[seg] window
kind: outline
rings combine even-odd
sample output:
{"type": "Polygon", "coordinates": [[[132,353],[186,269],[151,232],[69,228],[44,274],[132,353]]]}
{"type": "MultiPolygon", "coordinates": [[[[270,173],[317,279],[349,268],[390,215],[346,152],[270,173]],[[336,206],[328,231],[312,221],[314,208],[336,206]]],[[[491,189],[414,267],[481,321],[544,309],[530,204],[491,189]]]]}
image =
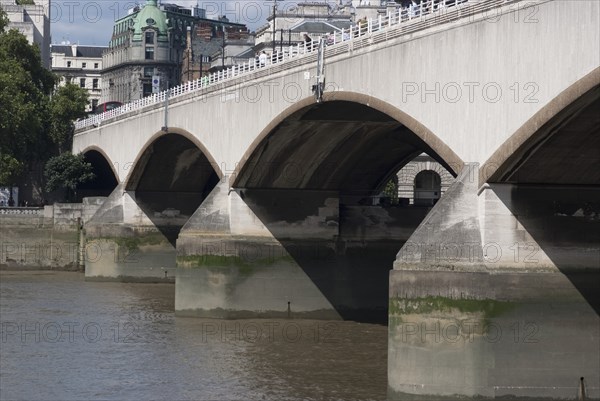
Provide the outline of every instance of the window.
{"type": "Polygon", "coordinates": [[[98,99],[92,99],[91,106],[92,111],[96,109],[98,105],[98,99]]]}
{"type": "Polygon", "coordinates": [[[146,46],[145,51],[145,59],[148,60],[154,60],[154,47],[150,46],[146,46]]]}
{"type": "Polygon", "coordinates": [[[94,69],[98,69],[99,65],[99,63],[94,63],[94,69]]]}
{"type": "Polygon", "coordinates": [[[143,97],[144,97],[148,96],[152,94],[152,84],[150,83],[144,83],[143,86],[143,97]]]}
{"type": "Polygon", "coordinates": [[[154,74],[154,67],[144,67],[144,76],[147,77],[152,77],[154,74]]]}
{"type": "Polygon", "coordinates": [[[86,68],[87,67],[87,63],[85,62],[82,63],[82,68],[86,68]]]}
{"type": "Polygon", "coordinates": [[[98,81],[100,80],[96,79],[93,79],[93,81],[92,88],[94,89],[98,89],[98,81]]]}
{"type": "Polygon", "coordinates": [[[80,86],[81,88],[85,88],[86,84],[86,79],[84,78],[80,78],[80,86]]]}
{"type": "Polygon", "coordinates": [[[70,68],[71,66],[71,61],[67,61],[67,67],[70,68]]]}
{"type": "Polygon", "coordinates": [[[149,31],[145,33],[145,36],[146,44],[154,44],[154,33],[153,31],[149,31]]]}

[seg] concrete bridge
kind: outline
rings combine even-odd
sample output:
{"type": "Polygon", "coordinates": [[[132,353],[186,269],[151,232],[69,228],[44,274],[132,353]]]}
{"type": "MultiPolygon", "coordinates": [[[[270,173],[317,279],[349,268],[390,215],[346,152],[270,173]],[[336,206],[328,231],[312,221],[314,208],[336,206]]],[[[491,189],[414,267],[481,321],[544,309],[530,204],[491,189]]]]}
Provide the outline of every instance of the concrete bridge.
{"type": "Polygon", "coordinates": [[[324,94],[317,100],[311,90],[316,81],[318,52],[288,52],[283,61],[263,68],[244,66],[212,78],[209,85],[199,81],[173,90],[166,109],[162,98],[147,99],[104,118],[80,123],[72,148],[93,163],[99,178],[85,190],[111,193],[85,230],[87,241],[86,277],[90,280],[176,281],[176,314],[224,318],[273,317],[348,319],[389,322],[388,384],[391,400],[407,394],[447,397],[453,396],[575,398],[583,376],[588,397],[600,398],[600,293],[600,159],[600,4],[596,1],[468,1],[445,9],[423,8],[421,15],[389,15],[327,46],[324,51],[324,94]],[[370,197],[377,194],[395,172],[423,151],[436,159],[457,179],[433,208],[371,205],[370,197]]]}

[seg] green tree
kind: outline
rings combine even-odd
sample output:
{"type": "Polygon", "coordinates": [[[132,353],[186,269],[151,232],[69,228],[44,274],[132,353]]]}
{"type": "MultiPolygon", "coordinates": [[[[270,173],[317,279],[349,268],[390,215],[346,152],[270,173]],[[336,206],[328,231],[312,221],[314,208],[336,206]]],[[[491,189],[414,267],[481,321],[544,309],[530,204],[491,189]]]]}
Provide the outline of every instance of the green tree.
{"type": "Polygon", "coordinates": [[[4,32],[5,29],[8,25],[9,20],[5,12],[0,8],[0,33],[4,32]]]}
{"type": "Polygon", "coordinates": [[[70,83],[68,83],[64,86],[59,87],[53,96],[50,102],[49,109],[51,117],[51,125],[49,135],[53,142],[57,145],[59,154],[71,149],[74,127],[73,121],[86,115],[85,109],[88,102],[88,93],[85,89],[70,83]]]}
{"type": "Polygon", "coordinates": [[[48,96],[51,92],[55,82],[55,76],[42,66],[38,48],[29,44],[25,36],[15,30],[7,30],[7,21],[5,13],[0,9],[0,162],[4,173],[0,175],[0,185],[13,185],[14,181],[30,162],[47,155],[47,145],[50,143],[46,135],[48,123],[47,114],[48,96]]]}
{"type": "Polygon", "coordinates": [[[72,200],[76,190],[79,184],[84,183],[95,178],[92,165],[84,160],[83,154],[74,155],[70,153],[63,153],[49,159],[46,165],[45,172],[46,180],[46,190],[50,192],[56,189],[63,188],[67,190],[67,196],[68,200],[72,200]]]}
{"type": "Polygon", "coordinates": [[[394,177],[388,181],[382,192],[385,196],[389,198],[391,203],[394,204],[398,203],[398,177],[394,177]]]}
{"type": "MultiPolygon", "coordinates": [[[[34,171],[41,175],[44,166],[51,157],[70,151],[74,131],[73,120],[84,116],[87,102],[87,93],[84,89],[70,84],[55,89],[59,78],[43,67],[38,46],[29,44],[25,36],[15,30],[8,30],[8,19],[0,7],[0,185],[11,186],[17,184],[24,170],[34,171]]],[[[57,158],[51,166],[60,165],[64,172],[58,175],[58,171],[50,171],[50,175],[55,181],[62,176],[64,187],[70,191],[76,190],[70,183],[73,180],[81,182],[85,181],[87,172],[80,159],[65,157],[57,158]]],[[[45,187],[56,187],[53,182],[45,187]]],[[[44,183],[34,183],[42,188],[44,183]]]]}
{"type": "Polygon", "coordinates": [[[23,164],[10,155],[6,154],[0,154],[0,186],[6,186],[11,187],[16,183],[21,172],[23,168],[23,164]]]}

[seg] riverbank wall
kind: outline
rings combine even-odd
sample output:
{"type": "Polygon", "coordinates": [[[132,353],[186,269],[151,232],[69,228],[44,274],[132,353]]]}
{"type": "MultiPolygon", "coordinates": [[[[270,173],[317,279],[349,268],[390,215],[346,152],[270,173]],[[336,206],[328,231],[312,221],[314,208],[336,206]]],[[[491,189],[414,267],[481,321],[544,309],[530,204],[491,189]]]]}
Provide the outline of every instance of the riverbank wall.
{"type": "Polygon", "coordinates": [[[18,270],[39,269],[76,271],[83,270],[84,258],[94,257],[93,250],[86,249],[82,231],[83,224],[91,218],[106,198],[101,197],[83,198],[83,203],[56,203],[52,205],[41,207],[0,207],[0,270],[18,270]]]}

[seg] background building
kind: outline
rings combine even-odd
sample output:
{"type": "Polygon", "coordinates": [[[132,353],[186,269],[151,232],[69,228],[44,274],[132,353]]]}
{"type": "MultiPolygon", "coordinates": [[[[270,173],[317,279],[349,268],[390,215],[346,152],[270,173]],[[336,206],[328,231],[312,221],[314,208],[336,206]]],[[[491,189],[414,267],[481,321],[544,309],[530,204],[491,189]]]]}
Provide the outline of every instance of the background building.
{"type": "Polygon", "coordinates": [[[184,77],[192,76],[194,69],[199,70],[200,60],[210,61],[214,53],[222,50],[224,41],[231,54],[236,53],[240,42],[249,41],[250,36],[245,26],[241,24],[231,23],[226,19],[213,20],[207,19],[205,10],[198,7],[188,8],[168,3],[157,4],[157,0],[146,0],[145,5],[134,7],[127,16],[115,21],[112,37],[108,48],[103,54],[103,61],[101,102],[118,101],[125,103],[150,95],[153,89],[153,78],[158,78],[158,89],[162,91],[181,83],[184,77]],[[187,38],[188,28],[192,34],[192,43],[188,49],[187,38]],[[182,69],[184,54],[190,56],[184,71],[182,69]]]}
{"type": "Polygon", "coordinates": [[[226,17],[222,17],[218,20],[200,19],[188,31],[187,46],[183,56],[181,81],[185,82],[196,79],[210,72],[217,71],[235,64],[240,64],[254,58],[254,36],[244,24],[230,23],[226,17]]]}
{"type": "Polygon", "coordinates": [[[159,8],[156,0],[147,0],[143,7],[136,6],[128,15],[116,21],[113,28],[113,34],[108,48],[103,54],[103,61],[101,102],[114,101],[119,101],[124,103],[139,99],[152,93],[152,82],[153,76],[158,76],[160,90],[164,90],[178,83],[180,74],[179,66],[182,58],[182,53],[185,48],[185,33],[187,26],[191,26],[194,18],[191,10],[168,4],[163,5],[163,9],[159,8]]]}
{"type": "MultiPolygon", "coordinates": [[[[351,0],[351,5],[355,10],[357,20],[363,18],[372,19],[376,18],[380,15],[384,16],[385,15],[396,11],[398,7],[410,4],[412,0],[400,0],[396,2],[392,0],[351,0]]],[[[417,4],[422,0],[416,0],[417,4]]]]}
{"type": "Polygon", "coordinates": [[[34,4],[18,5],[16,0],[0,0],[0,6],[7,14],[9,21],[9,28],[18,30],[27,38],[30,43],[39,45],[42,64],[45,68],[50,68],[50,4],[51,0],[36,0],[34,4]]]}
{"type": "Polygon", "coordinates": [[[267,24],[256,30],[256,44],[255,49],[257,53],[263,50],[269,52],[274,49],[279,51],[282,47],[304,42],[304,33],[316,39],[321,35],[349,28],[355,18],[355,9],[350,2],[340,5],[332,4],[325,1],[314,1],[312,2],[303,2],[291,7],[278,8],[275,13],[270,15],[267,19],[267,24]]]}
{"type": "Polygon", "coordinates": [[[318,1],[305,1],[290,7],[280,7],[267,18],[267,24],[256,30],[256,44],[255,48],[256,52],[264,51],[280,50],[282,47],[304,42],[304,33],[314,40],[323,35],[349,28],[352,24],[363,18],[370,19],[396,11],[400,4],[390,0],[343,0],[338,4],[320,0],[318,1]]]}
{"type": "Polygon", "coordinates": [[[59,45],[53,44],[51,48],[52,63],[51,65],[52,71],[61,76],[60,86],[70,82],[88,90],[89,96],[89,103],[86,110],[91,111],[100,103],[101,87],[102,53],[108,47],[104,46],[84,46],[75,44],[71,45],[63,44],[59,45]]]}

